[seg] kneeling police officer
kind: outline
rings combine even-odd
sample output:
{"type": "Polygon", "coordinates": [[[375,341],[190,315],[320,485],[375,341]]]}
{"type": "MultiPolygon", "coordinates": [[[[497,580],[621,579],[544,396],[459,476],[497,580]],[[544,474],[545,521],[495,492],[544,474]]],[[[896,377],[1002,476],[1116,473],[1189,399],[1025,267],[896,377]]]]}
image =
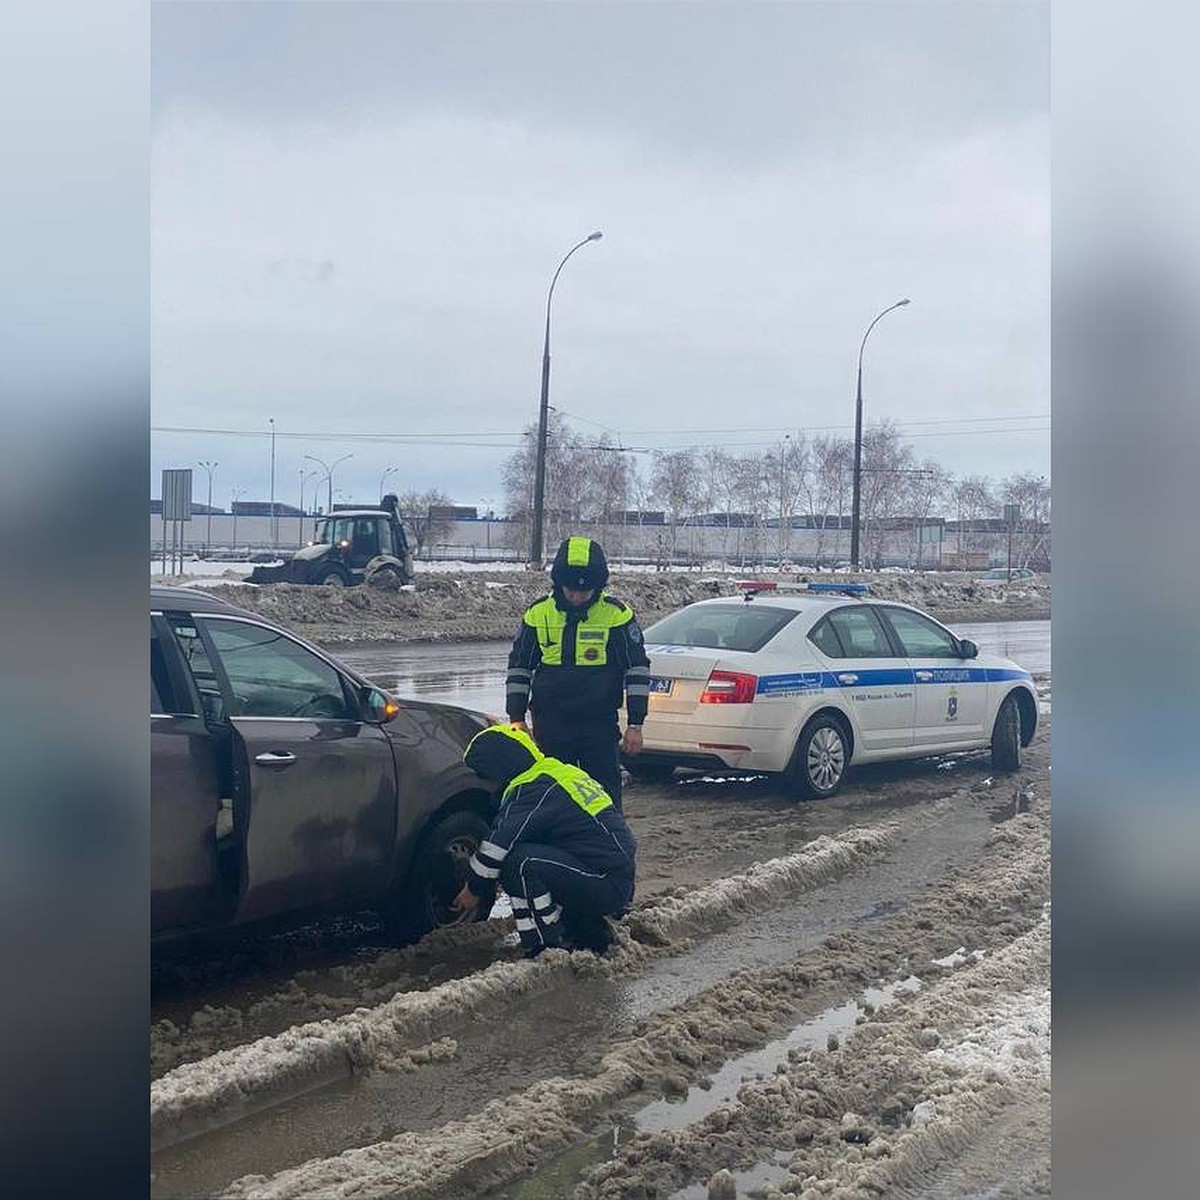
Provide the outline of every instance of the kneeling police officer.
{"type": "Polygon", "coordinates": [[[464,755],[465,764],[482,777],[504,785],[499,810],[488,836],[470,860],[470,873],[454,904],[459,911],[469,911],[482,902],[493,902],[497,884],[502,884],[511,901],[515,922],[526,957],[535,957],[547,948],[589,949],[601,954],[614,940],[607,918],[624,913],[634,896],[637,841],[606,791],[580,768],[543,754],[527,731],[510,726],[495,725],[474,736],[464,755]]]}
{"type": "Polygon", "coordinates": [[[619,748],[631,756],[642,751],[642,726],[648,710],[649,661],[644,648],[642,634],[631,607],[604,591],[610,574],[601,544],[588,537],[570,537],[560,544],[551,569],[552,593],[527,608],[508,659],[506,712],[513,722],[523,727],[527,707],[533,715],[533,732],[543,752],[581,767],[605,789],[618,809],[622,806],[619,748]],[[622,741],[617,717],[624,692],[628,728],[622,741]]]}

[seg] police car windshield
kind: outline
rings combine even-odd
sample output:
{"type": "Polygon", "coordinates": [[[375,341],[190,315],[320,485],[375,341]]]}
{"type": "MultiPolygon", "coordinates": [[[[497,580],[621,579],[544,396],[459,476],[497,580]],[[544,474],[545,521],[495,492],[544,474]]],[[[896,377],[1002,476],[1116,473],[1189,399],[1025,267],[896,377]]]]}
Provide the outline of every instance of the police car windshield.
{"type": "Polygon", "coordinates": [[[768,607],[759,603],[740,602],[735,604],[692,606],[667,617],[645,629],[645,642],[655,644],[754,652],[760,650],[788,623],[797,615],[797,610],[768,607]]]}

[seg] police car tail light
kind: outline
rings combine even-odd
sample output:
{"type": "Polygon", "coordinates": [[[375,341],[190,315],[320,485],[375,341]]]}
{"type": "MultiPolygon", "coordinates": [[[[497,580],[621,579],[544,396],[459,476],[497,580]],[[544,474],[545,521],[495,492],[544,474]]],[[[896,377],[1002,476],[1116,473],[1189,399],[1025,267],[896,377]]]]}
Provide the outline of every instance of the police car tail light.
{"type": "Polygon", "coordinates": [[[699,703],[730,704],[749,703],[753,701],[757,686],[757,677],[752,674],[719,670],[713,670],[710,674],[705,688],[700,698],[699,703]]]}

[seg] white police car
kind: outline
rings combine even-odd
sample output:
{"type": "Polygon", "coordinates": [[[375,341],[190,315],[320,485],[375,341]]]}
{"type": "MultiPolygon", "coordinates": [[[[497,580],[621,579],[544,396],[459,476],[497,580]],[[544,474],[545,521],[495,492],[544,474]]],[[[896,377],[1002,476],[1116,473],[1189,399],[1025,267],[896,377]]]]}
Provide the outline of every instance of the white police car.
{"type": "Polygon", "coordinates": [[[778,772],[790,778],[802,796],[829,796],[839,789],[849,765],[990,747],[994,769],[1015,772],[1037,725],[1036,693],[1029,673],[1005,658],[979,655],[977,647],[909,605],[868,599],[866,584],[779,585],[754,581],[740,585],[743,597],[704,600],[670,615],[644,631],[653,678],[642,753],[624,761],[636,778],[665,778],[677,767],[778,772]]]}

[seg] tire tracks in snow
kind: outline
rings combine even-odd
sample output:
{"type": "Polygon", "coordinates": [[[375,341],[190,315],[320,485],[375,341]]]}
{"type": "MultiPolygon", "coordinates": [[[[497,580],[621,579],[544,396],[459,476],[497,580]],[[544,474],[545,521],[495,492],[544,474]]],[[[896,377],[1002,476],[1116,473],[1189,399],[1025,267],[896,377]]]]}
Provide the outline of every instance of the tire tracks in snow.
{"type": "Polygon", "coordinates": [[[821,836],[793,855],[760,863],[741,875],[717,881],[683,897],[665,896],[650,901],[631,912],[619,943],[604,959],[588,954],[548,953],[537,961],[497,962],[481,971],[422,992],[403,992],[385,1003],[329,1020],[313,1022],[174,1068],[151,1085],[151,1140],[155,1150],[221,1126],[444,1038],[457,1024],[490,1016],[525,997],[557,987],[576,975],[594,973],[628,975],[637,973],[650,958],[687,950],[687,939],[724,928],[747,915],[817,887],[886,852],[898,834],[898,822],[890,821],[866,828],[855,828],[835,837],[821,836]]]}
{"type": "MultiPolygon", "coordinates": [[[[987,869],[959,880],[938,879],[919,902],[877,924],[829,937],[821,948],[803,953],[787,966],[729,975],[682,1006],[656,1014],[606,1055],[592,1077],[543,1079],[520,1093],[491,1101],[472,1116],[420,1133],[412,1132],[267,1176],[245,1176],[224,1191],[228,1197],[403,1197],[414,1200],[474,1194],[503,1186],[546,1165],[551,1158],[588,1137],[587,1131],[647,1088],[678,1088],[733,1052],[764,1043],[802,1009],[845,994],[848,981],[860,985],[945,950],[947,938],[968,933],[975,945],[1020,944],[1048,891],[1048,840],[1044,816],[1026,813],[993,831],[985,857],[987,869]]],[[[586,1195],[666,1194],[716,1150],[715,1170],[746,1151],[748,1131],[737,1132],[737,1106],[725,1106],[704,1120],[692,1141],[677,1133],[637,1140],[616,1161],[601,1168],[586,1195]]],[[[789,1085],[793,1105],[782,1107],[789,1139],[794,1126],[812,1114],[837,1127],[836,1146],[843,1148],[840,1120],[846,1110],[828,1100],[843,1093],[839,1078],[863,1058],[856,1048],[844,1055],[827,1054],[823,1084],[807,1058],[795,1068],[801,1078],[789,1085]]],[[[960,1003],[964,1019],[998,986],[1011,987],[1015,977],[1007,958],[980,963],[975,981],[962,985],[960,1003]]],[[[864,1098],[886,1086],[888,1066],[876,1066],[875,1077],[852,1094],[864,1098]]],[[[918,1039],[926,1018],[896,1024],[918,1039]]],[[[955,968],[931,966],[921,974],[934,978],[955,968]]],[[[867,1034],[859,1033],[852,1045],[868,1045],[867,1034]]],[[[946,1018],[955,1006],[947,1002],[939,1009],[946,1018]]]]}

